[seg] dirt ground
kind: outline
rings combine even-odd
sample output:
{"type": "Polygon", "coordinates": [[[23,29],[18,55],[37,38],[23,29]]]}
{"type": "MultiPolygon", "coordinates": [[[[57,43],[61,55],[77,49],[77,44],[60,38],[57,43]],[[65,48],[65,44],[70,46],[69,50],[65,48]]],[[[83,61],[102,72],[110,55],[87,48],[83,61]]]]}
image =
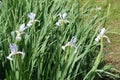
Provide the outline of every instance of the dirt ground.
{"type": "Polygon", "coordinates": [[[106,54],[105,57],[105,62],[108,64],[110,64],[114,66],[120,71],[120,36],[118,35],[111,35],[110,37],[112,38],[111,43],[107,45],[107,47],[105,49],[106,54]]]}

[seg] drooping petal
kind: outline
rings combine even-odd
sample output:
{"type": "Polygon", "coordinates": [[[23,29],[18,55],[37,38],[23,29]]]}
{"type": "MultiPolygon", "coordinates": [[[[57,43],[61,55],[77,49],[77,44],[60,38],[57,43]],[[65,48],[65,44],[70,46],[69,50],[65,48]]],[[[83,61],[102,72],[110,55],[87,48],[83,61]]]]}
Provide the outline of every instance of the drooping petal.
{"type": "Polygon", "coordinates": [[[95,41],[98,42],[99,42],[100,39],[99,38],[95,38],[95,41]]]}
{"type": "Polygon", "coordinates": [[[7,58],[7,59],[12,60],[13,60],[12,57],[13,54],[11,52],[8,57],[7,58]]]}
{"type": "Polygon", "coordinates": [[[61,25],[59,21],[55,23],[57,24],[55,25],[60,26],[61,25]]]}
{"type": "Polygon", "coordinates": [[[70,21],[66,20],[64,20],[64,23],[70,23],[70,21]]]}
{"type": "Polygon", "coordinates": [[[99,34],[98,35],[95,39],[96,42],[100,42],[98,41],[100,40],[102,36],[99,34]]]}
{"type": "Polygon", "coordinates": [[[22,56],[22,60],[24,58],[25,54],[25,53],[18,51],[17,54],[21,54],[22,56]]]}
{"type": "Polygon", "coordinates": [[[104,36],[107,40],[109,44],[110,42],[110,40],[108,36],[104,35],[103,38],[104,36]]]}
{"type": "Polygon", "coordinates": [[[30,20],[27,24],[28,27],[32,26],[32,25],[34,21],[32,20],[30,20]]]}
{"type": "Polygon", "coordinates": [[[66,46],[62,46],[62,49],[65,50],[66,46]]]}
{"type": "Polygon", "coordinates": [[[16,40],[18,41],[21,41],[21,36],[16,36],[16,40]]]}
{"type": "Polygon", "coordinates": [[[24,53],[19,51],[16,53],[19,54],[24,55],[24,53]]]}
{"type": "Polygon", "coordinates": [[[12,60],[14,59],[8,56],[7,59],[12,60]]]}

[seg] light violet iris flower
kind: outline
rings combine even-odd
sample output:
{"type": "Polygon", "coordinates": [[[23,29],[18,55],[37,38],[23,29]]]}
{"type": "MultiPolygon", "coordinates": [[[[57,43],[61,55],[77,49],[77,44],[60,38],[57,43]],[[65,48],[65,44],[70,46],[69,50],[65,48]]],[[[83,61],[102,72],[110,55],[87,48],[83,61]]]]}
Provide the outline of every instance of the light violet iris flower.
{"type": "Polygon", "coordinates": [[[18,50],[18,46],[15,44],[11,44],[9,45],[10,47],[11,52],[7,58],[7,59],[12,60],[14,59],[12,57],[17,54],[21,54],[23,59],[24,55],[24,53],[19,51],[18,50]]]}
{"type": "Polygon", "coordinates": [[[24,30],[28,28],[24,25],[26,24],[22,24],[20,27],[20,29],[15,32],[17,33],[16,40],[20,41],[21,39],[21,35],[25,33],[24,30]]]}
{"type": "Polygon", "coordinates": [[[67,17],[67,13],[66,13],[61,14],[60,12],[59,17],[59,19],[56,23],[57,26],[61,26],[64,22],[65,24],[68,23],[70,22],[65,18],[67,17]]]}
{"type": "Polygon", "coordinates": [[[28,27],[32,26],[35,21],[39,21],[38,22],[40,21],[36,20],[35,19],[36,14],[31,12],[31,13],[28,14],[29,19],[30,19],[28,23],[27,24],[28,27]]]}
{"type": "Polygon", "coordinates": [[[102,28],[102,30],[101,28],[97,37],[95,39],[96,42],[99,42],[102,37],[105,37],[107,39],[108,43],[110,43],[110,39],[105,35],[105,28],[102,28]]]}
{"type": "Polygon", "coordinates": [[[75,36],[74,38],[73,36],[72,38],[66,45],[62,46],[62,48],[64,51],[66,47],[71,46],[69,47],[74,47],[75,49],[75,54],[77,51],[77,47],[75,46],[76,40],[75,36]]]}

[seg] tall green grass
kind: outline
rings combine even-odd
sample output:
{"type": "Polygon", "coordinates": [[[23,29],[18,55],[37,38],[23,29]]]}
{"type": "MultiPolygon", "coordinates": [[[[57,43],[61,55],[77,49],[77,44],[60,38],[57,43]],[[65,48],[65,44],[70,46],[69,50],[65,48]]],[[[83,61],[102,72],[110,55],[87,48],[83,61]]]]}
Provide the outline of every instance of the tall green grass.
{"type": "Polygon", "coordinates": [[[1,71],[0,76],[1,79],[12,80],[93,80],[97,79],[97,80],[101,79],[102,76],[106,76],[114,78],[119,78],[119,76],[117,76],[109,72],[108,71],[112,68],[108,66],[106,67],[102,67],[103,57],[104,55],[103,50],[104,44],[103,46],[103,42],[102,38],[100,42],[96,42],[95,39],[98,33],[98,29],[104,27],[106,19],[108,16],[109,11],[103,14],[101,11],[95,9],[96,7],[89,2],[82,4],[80,0],[4,0],[0,5],[0,73],[1,71]],[[29,20],[28,16],[27,15],[32,12],[36,13],[36,20],[39,20],[39,22],[34,22],[32,26],[24,31],[28,34],[26,39],[25,35],[22,35],[22,40],[20,41],[16,41],[16,39],[11,36],[11,32],[14,31],[18,30],[21,24],[25,23],[26,25],[29,20]],[[24,52],[26,56],[22,60],[20,55],[14,55],[13,61],[8,60],[6,57],[10,54],[10,50],[9,45],[10,43],[14,43],[18,45],[18,50],[24,52]],[[65,11],[68,15],[67,16],[67,20],[69,20],[69,24],[64,24],[64,23],[60,26],[55,25],[59,18],[58,14],[60,13],[64,13],[65,11]],[[72,37],[75,37],[77,40],[75,44],[77,47],[77,51],[76,53],[74,47],[69,46],[64,50],[63,51],[62,46],[66,44],[70,41],[72,37]]]}

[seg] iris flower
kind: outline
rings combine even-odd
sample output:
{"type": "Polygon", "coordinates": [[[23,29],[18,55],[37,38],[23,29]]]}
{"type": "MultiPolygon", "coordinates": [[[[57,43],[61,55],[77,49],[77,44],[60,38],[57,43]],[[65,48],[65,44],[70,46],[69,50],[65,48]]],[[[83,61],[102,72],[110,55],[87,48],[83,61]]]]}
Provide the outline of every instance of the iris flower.
{"type": "Polygon", "coordinates": [[[105,37],[107,39],[108,43],[110,43],[110,39],[105,35],[105,28],[102,28],[102,30],[101,28],[97,37],[95,39],[96,42],[99,42],[102,37],[105,37]]]}
{"type": "Polygon", "coordinates": [[[64,22],[65,24],[68,23],[70,22],[65,18],[67,17],[67,13],[66,13],[61,14],[60,12],[59,17],[59,19],[56,23],[57,26],[61,26],[64,22]]]}
{"type": "Polygon", "coordinates": [[[17,33],[16,40],[20,41],[21,39],[21,35],[25,33],[24,30],[28,28],[24,25],[26,24],[22,24],[20,27],[20,29],[15,32],[17,33]]]}
{"type": "Polygon", "coordinates": [[[35,21],[39,21],[38,22],[40,21],[36,20],[35,19],[36,14],[31,12],[31,13],[28,14],[29,19],[30,19],[28,23],[27,24],[28,27],[32,26],[35,21]]]}
{"type": "Polygon", "coordinates": [[[24,53],[19,51],[18,50],[18,46],[15,44],[10,44],[10,48],[11,52],[7,58],[7,59],[12,60],[14,59],[11,57],[17,54],[21,54],[24,58],[24,53]]]}
{"type": "Polygon", "coordinates": [[[73,37],[72,38],[66,45],[62,46],[62,48],[64,51],[66,47],[71,46],[69,47],[74,47],[76,49],[75,52],[76,54],[77,49],[76,45],[75,47],[76,39],[77,38],[73,37]]]}

